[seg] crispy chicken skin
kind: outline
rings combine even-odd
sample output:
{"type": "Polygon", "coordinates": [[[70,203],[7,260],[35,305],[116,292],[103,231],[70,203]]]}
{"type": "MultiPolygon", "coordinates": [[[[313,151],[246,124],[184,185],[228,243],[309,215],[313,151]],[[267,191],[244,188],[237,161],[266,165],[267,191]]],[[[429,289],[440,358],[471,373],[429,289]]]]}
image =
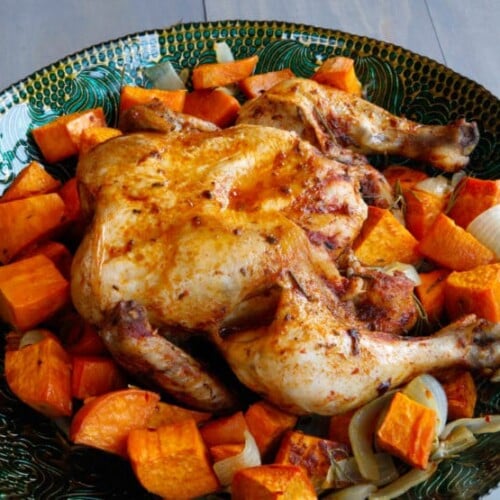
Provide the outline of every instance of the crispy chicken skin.
{"type": "Polygon", "coordinates": [[[392,155],[398,155],[428,163],[436,167],[450,172],[459,170],[468,164],[470,154],[479,141],[479,132],[476,124],[460,120],[448,125],[423,125],[404,118],[398,117],[360,97],[304,78],[295,78],[281,82],[260,96],[245,103],[240,111],[238,123],[250,123],[276,127],[295,131],[303,138],[315,145],[327,155],[349,163],[362,164],[364,159],[359,155],[378,153],[392,155]]]}
{"type": "Polygon", "coordinates": [[[361,303],[371,302],[370,308],[385,300],[378,290],[365,286],[360,295],[349,297],[349,284],[336,267],[336,260],[349,248],[364,222],[368,208],[360,196],[358,182],[349,175],[348,166],[326,157],[294,133],[261,126],[241,125],[224,130],[208,132],[136,133],[108,141],[82,158],[76,171],[83,205],[91,222],[74,259],[71,284],[74,303],[83,317],[97,325],[111,352],[123,366],[161,384],[165,390],[178,394],[179,373],[187,374],[180,389],[187,392],[183,400],[196,408],[227,409],[233,402],[216,377],[203,376],[195,360],[179,355],[170,342],[154,332],[159,328],[177,332],[204,332],[221,352],[238,378],[248,387],[273,402],[296,413],[338,413],[362,404],[382,390],[400,384],[420,372],[453,365],[498,367],[500,359],[499,326],[471,318],[430,338],[410,340],[369,329],[383,327],[391,330],[390,322],[380,323],[380,317],[363,318],[359,313],[361,303]],[[122,304],[134,304],[148,322],[131,322],[115,314],[129,314],[122,304]]]}

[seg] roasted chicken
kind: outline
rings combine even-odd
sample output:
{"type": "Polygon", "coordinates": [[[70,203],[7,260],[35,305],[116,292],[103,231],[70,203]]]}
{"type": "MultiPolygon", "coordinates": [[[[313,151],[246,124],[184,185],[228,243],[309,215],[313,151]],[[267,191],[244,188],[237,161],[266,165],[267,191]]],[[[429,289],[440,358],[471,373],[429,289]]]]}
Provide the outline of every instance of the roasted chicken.
{"type": "MultiPolygon", "coordinates": [[[[89,218],[88,230],[74,258],[71,284],[74,304],[83,317],[94,324],[117,361],[141,379],[158,386],[190,406],[215,411],[236,407],[237,399],[222,377],[206,373],[203,363],[181,350],[187,337],[202,337],[212,343],[241,383],[259,395],[294,413],[334,414],[353,408],[423,372],[454,365],[496,368],[500,363],[500,326],[469,316],[431,337],[407,338],[402,336],[414,323],[417,315],[411,298],[412,283],[402,275],[390,277],[372,269],[363,274],[349,251],[368,213],[362,195],[359,171],[352,172],[352,163],[365,164],[340,152],[340,158],[294,124],[284,131],[288,119],[273,127],[243,123],[224,130],[214,130],[182,117],[167,116],[165,130],[155,115],[139,110],[143,126],[128,125],[129,129],[146,128],[158,132],[135,132],[106,142],[81,158],[77,170],[82,205],[89,218]]],[[[449,169],[453,160],[464,164],[462,138],[464,125],[438,128],[437,136],[446,138],[433,154],[449,169]],[[459,139],[452,147],[452,137],[459,139]]],[[[402,149],[412,151],[429,144],[417,133],[417,139],[406,145],[411,126],[406,124],[402,149]]],[[[369,121],[374,109],[355,105],[358,124],[369,121]]],[[[301,95],[310,92],[309,101],[316,99],[316,91],[293,79],[287,87],[299,86],[301,95]]],[[[316,105],[329,117],[327,91],[316,105]]],[[[367,136],[388,120],[385,115],[363,133],[367,136]]],[[[265,115],[265,104],[260,104],[254,117],[265,115]]],[[[273,101],[272,116],[284,109],[273,101]]],[[[359,144],[360,133],[355,133],[349,144],[359,144]]],[[[255,100],[240,119],[246,122],[255,100]]],[[[423,137],[436,137],[424,126],[423,137]]],[[[365,143],[380,143],[380,138],[366,139],[365,143]]],[[[296,110],[295,103],[283,107],[296,110]]]]}

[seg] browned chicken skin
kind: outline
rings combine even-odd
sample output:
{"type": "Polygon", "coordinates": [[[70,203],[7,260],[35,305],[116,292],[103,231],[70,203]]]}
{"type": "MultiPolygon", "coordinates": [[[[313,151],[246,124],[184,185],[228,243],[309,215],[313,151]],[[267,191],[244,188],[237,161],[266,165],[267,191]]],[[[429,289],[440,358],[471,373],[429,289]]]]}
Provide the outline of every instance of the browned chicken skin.
{"type": "Polygon", "coordinates": [[[178,351],[178,347],[157,332],[166,329],[172,336],[203,332],[211,340],[243,384],[269,400],[295,413],[333,414],[359,406],[390,387],[397,386],[419,373],[455,365],[496,368],[500,363],[500,326],[470,317],[429,338],[406,339],[395,334],[406,332],[415,321],[415,307],[407,301],[412,285],[402,276],[390,278],[372,269],[362,277],[342,275],[335,263],[348,252],[364,221],[368,210],[361,196],[359,176],[351,174],[349,165],[326,156],[294,133],[268,127],[242,124],[225,130],[210,131],[194,126],[186,133],[181,116],[180,131],[169,133],[137,133],[110,140],[81,159],[77,171],[82,203],[92,221],[72,265],[72,294],[75,305],[84,318],[97,325],[111,352],[123,366],[158,385],[191,406],[216,411],[234,406],[233,396],[218,379],[205,373],[197,361],[178,351]]]}
{"type": "Polygon", "coordinates": [[[404,118],[398,117],[360,97],[316,82],[310,79],[294,78],[280,83],[260,96],[244,104],[238,118],[238,123],[250,123],[275,127],[294,131],[329,156],[350,163],[363,164],[363,154],[394,154],[422,161],[449,172],[460,170],[468,164],[470,154],[478,143],[479,135],[477,125],[460,120],[454,123],[442,126],[432,125],[423,125],[404,118]]]}

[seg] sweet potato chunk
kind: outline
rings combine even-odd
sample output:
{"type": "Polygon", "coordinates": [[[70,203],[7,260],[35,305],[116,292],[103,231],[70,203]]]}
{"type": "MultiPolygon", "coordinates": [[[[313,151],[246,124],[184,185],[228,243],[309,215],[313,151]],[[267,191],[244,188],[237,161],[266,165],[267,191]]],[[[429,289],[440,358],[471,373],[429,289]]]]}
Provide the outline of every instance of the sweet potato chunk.
{"type": "Polygon", "coordinates": [[[182,89],[180,90],[168,90],[144,88],[140,87],[126,85],[121,88],[119,109],[120,115],[133,106],[141,104],[147,104],[155,101],[159,101],[171,110],[179,112],[183,110],[187,91],[182,89]]]}
{"type": "Polygon", "coordinates": [[[61,274],[50,259],[43,255],[38,255],[0,267],[0,318],[20,331],[25,331],[37,325],[51,317],[54,313],[69,302],[69,283],[61,274]]]}
{"type": "Polygon", "coordinates": [[[133,388],[111,392],[91,399],[82,406],[76,413],[73,418],[70,429],[70,440],[76,444],[83,444],[109,452],[117,454],[125,458],[127,457],[127,439],[129,434],[133,429],[144,428],[148,420],[154,411],[156,405],[160,398],[158,394],[149,391],[133,388]]]}
{"type": "Polygon", "coordinates": [[[477,401],[477,392],[475,383],[470,371],[459,369],[452,370],[447,370],[436,376],[441,383],[447,396],[448,404],[448,420],[451,421],[463,418],[473,418],[475,406],[477,401]]]}
{"type": "Polygon", "coordinates": [[[38,194],[43,194],[56,191],[60,186],[60,182],[49,174],[40,163],[36,161],[32,161],[20,172],[0,198],[0,202],[12,201],[18,199],[26,198],[38,194]]]}
{"type": "Polygon", "coordinates": [[[21,251],[53,234],[55,230],[61,226],[64,213],[64,202],[57,193],[49,193],[7,202],[0,204],[0,232],[1,236],[0,243],[0,264],[5,264],[13,260],[21,251]]]}
{"type": "Polygon", "coordinates": [[[231,488],[233,500],[277,500],[284,499],[316,500],[317,497],[313,486],[303,469],[297,466],[291,465],[270,464],[242,469],[236,472],[233,478],[231,488]]]}
{"type": "Polygon", "coordinates": [[[292,429],[295,425],[297,421],[297,417],[281,410],[264,401],[258,401],[250,406],[245,413],[245,419],[249,429],[255,440],[261,454],[264,459],[274,452],[285,432],[292,429]]]}
{"type": "Polygon", "coordinates": [[[84,154],[88,152],[99,144],[104,142],[110,139],[118,136],[122,134],[121,130],[111,127],[92,127],[83,130],[81,135],[79,153],[84,154]]]}
{"type": "Polygon", "coordinates": [[[461,181],[457,187],[454,202],[447,215],[454,220],[456,224],[466,229],[468,225],[473,219],[484,211],[495,205],[500,203],[500,180],[484,180],[471,177],[466,177],[461,181]]]}
{"type": "Polygon", "coordinates": [[[50,259],[65,278],[69,280],[72,260],[72,256],[68,248],[64,244],[57,241],[48,241],[29,249],[30,250],[22,254],[23,259],[37,255],[44,255],[50,259]]]}
{"type": "Polygon", "coordinates": [[[362,94],[362,85],[356,74],[354,64],[355,61],[351,58],[340,56],[327,58],[316,71],[311,78],[319,83],[325,84],[345,91],[353,94],[359,96],[362,94]]]}
{"type": "Polygon", "coordinates": [[[368,217],[363,226],[360,234],[355,241],[353,246],[356,257],[364,264],[370,266],[381,266],[396,262],[401,262],[411,264],[415,264],[421,257],[417,249],[418,243],[416,239],[396,218],[388,209],[384,209],[373,206],[369,206],[368,217]]]}
{"type": "Polygon", "coordinates": [[[149,429],[137,429],[130,432],[128,439],[128,453],[132,468],[139,481],[148,491],[166,499],[186,499],[201,496],[214,492],[219,488],[219,484],[211,465],[207,450],[194,420],[189,419],[163,426],[153,430],[149,429]]]}
{"type": "Polygon", "coordinates": [[[73,398],[84,400],[90,397],[97,396],[126,387],[126,378],[112,358],[101,356],[73,356],[72,365],[73,366],[71,384],[73,398]]]}
{"type": "Polygon", "coordinates": [[[200,430],[202,437],[207,446],[211,446],[223,444],[245,443],[244,431],[249,429],[243,413],[240,411],[229,416],[217,418],[206,423],[200,430]]]}
{"type": "Polygon", "coordinates": [[[345,459],[348,455],[348,451],[347,447],[337,442],[332,441],[314,436],[308,435],[298,431],[287,431],[282,440],[279,449],[275,458],[274,463],[296,465],[303,468],[314,486],[319,489],[324,483],[331,464],[330,456],[332,456],[337,460],[345,459]]]}
{"type": "Polygon", "coordinates": [[[467,271],[457,272],[453,272],[446,278],[444,293],[446,310],[452,319],[456,319],[465,314],[473,313],[480,317],[487,319],[494,322],[500,322],[500,263],[479,266],[467,271]]]}
{"type": "Polygon", "coordinates": [[[287,79],[294,77],[293,71],[287,68],[280,70],[267,72],[249,76],[238,83],[241,90],[245,95],[249,99],[257,97],[278,83],[287,79]]]}
{"type": "Polygon", "coordinates": [[[411,189],[404,192],[405,204],[406,204],[405,213],[405,220],[407,229],[411,232],[418,241],[423,237],[432,225],[439,213],[443,212],[448,201],[448,196],[441,196],[418,189],[411,189]]]}
{"type": "Polygon", "coordinates": [[[420,273],[419,275],[421,283],[415,287],[415,292],[428,318],[429,322],[434,323],[439,321],[444,311],[446,279],[450,272],[448,269],[437,269],[426,273],[420,273]]]}
{"type": "Polygon", "coordinates": [[[238,100],[233,96],[221,90],[215,89],[202,89],[195,90],[187,94],[184,107],[184,113],[191,115],[204,120],[209,121],[222,128],[226,127],[233,124],[241,107],[238,100]]]}
{"type": "Polygon", "coordinates": [[[49,417],[70,416],[72,411],[71,384],[71,359],[54,335],[48,335],[43,340],[14,351],[6,351],[5,356],[5,374],[8,385],[14,394],[22,401],[39,412],[49,417]]]}
{"type": "Polygon", "coordinates": [[[404,461],[414,467],[425,469],[427,466],[435,433],[437,416],[435,411],[411,399],[400,391],[394,395],[387,412],[381,424],[376,433],[377,442],[382,449],[399,457],[404,461]]]}
{"type": "Polygon", "coordinates": [[[83,130],[90,127],[106,127],[106,122],[103,109],[100,107],[61,116],[47,124],[33,129],[32,134],[45,159],[49,163],[55,163],[78,154],[80,146],[81,135],[83,130]]]}
{"type": "Polygon", "coordinates": [[[247,58],[226,62],[202,64],[194,68],[192,72],[192,82],[194,90],[215,88],[237,83],[252,74],[258,62],[258,56],[254,55],[247,58]]]}
{"type": "Polygon", "coordinates": [[[460,271],[468,270],[480,265],[488,264],[496,260],[495,254],[483,245],[471,234],[467,232],[460,226],[456,225],[454,221],[443,213],[440,213],[425,235],[420,241],[418,245],[419,251],[429,259],[443,267],[453,270],[460,271]]]}

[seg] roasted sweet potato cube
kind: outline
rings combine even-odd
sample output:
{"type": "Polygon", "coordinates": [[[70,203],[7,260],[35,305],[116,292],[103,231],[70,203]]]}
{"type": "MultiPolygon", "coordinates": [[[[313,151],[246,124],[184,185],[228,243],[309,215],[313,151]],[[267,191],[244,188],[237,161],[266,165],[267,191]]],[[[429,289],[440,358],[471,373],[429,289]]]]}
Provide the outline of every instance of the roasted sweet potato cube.
{"type": "Polygon", "coordinates": [[[397,392],[394,396],[380,426],[376,432],[376,439],[380,448],[399,457],[411,466],[423,469],[427,467],[435,433],[437,416],[435,411],[411,399],[401,392],[397,392]]]}
{"type": "Polygon", "coordinates": [[[312,500],[317,498],[314,487],[304,471],[301,467],[290,465],[270,464],[242,469],[236,472],[233,478],[231,489],[233,500],[281,500],[289,499],[312,500]]]}
{"type": "Polygon", "coordinates": [[[0,266],[0,318],[20,331],[28,330],[46,320],[68,303],[69,299],[69,284],[49,258],[43,255],[37,255],[32,257],[14,262],[4,266],[0,266]]]}
{"type": "Polygon", "coordinates": [[[18,256],[20,252],[37,243],[52,236],[62,223],[64,212],[64,202],[57,193],[50,193],[31,196],[26,198],[0,203],[0,232],[1,236],[0,243],[0,264],[6,264],[18,256]]]}
{"type": "Polygon", "coordinates": [[[466,271],[455,271],[449,274],[445,282],[444,295],[445,308],[449,316],[453,319],[457,319],[463,315],[473,313],[480,317],[487,319],[494,322],[500,322],[500,263],[496,263],[478,266],[466,271]]]}
{"type": "Polygon", "coordinates": [[[210,454],[214,463],[225,459],[229,457],[237,455],[243,451],[245,444],[243,443],[235,443],[233,444],[224,444],[212,446],[209,449],[210,454]]]}
{"type": "Polygon", "coordinates": [[[288,464],[300,466],[304,469],[315,488],[319,489],[324,483],[329,469],[331,465],[331,457],[340,460],[346,458],[349,454],[346,446],[340,443],[310,435],[305,434],[299,431],[287,431],[282,440],[276,456],[274,462],[278,464],[288,464]]]}
{"type": "Polygon", "coordinates": [[[83,130],[90,127],[106,127],[106,122],[104,113],[102,108],[99,107],[61,116],[46,124],[32,130],[32,134],[46,161],[50,163],[55,163],[78,154],[80,146],[81,135],[83,130]]]}
{"type": "Polygon", "coordinates": [[[437,376],[445,391],[448,402],[448,420],[450,421],[462,418],[473,418],[475,406],[477,401],[477,392],[474,380],[470,372],[462,369],[454,369],[443,372],[437,376]]]}
{"type": "Polygon", "coordinates": [[[130,388],[110,392],[90,399],[77,411],[72,420],[70,430],[70,440],[76,444],[83,444],[127,458],[127,441],[129,434],[133,429],[144,428],[154,409],[159,400],[159,395],[153,392],[134,388],[130,388]]]}
{"type": "Polygon", "coordinates": [[[288,430],[292,430],[297,421],[297,416],[285,412],[266,402],[261,400],[249,406],[245,413],[245,417],[248,427],[256,442],[262,457],[265,459],[275,452],[284,433],[288,430]]]}
{"type": "Polygon", "coordinates": [[[319,83],[325,84],[348,92],[361,97],[362,91],[362,85],[355,72],[354,59],[342,56],[337,56],[326,59],[316,71],[311,78],[319,83]]]}
{"type": "Polygon", "coordinates": [[[31,161],[26,167],[22,169],[7,189],[0,198],[0,202],[10,201],[29,197],[38,194],[43,194],[56,191],[60,186],[60,181],[51,176],[40,163],[36,161],[31,161]]]}
{"type": "Polygon", "coordinates": [[[83,130],[81,136],[80,141],[79,154],[85,154],[91,150],[99,144],[104,142],[110,139],[118,136],[122,134],[121,130],[111,127],[91,127],[83,130]]]}
{"type": "Polygon", "coordinates": [[[436,264],[449,269],[459,271],[469,270],[477,266],[495,262],[496,258],[494,253],[478,241],[474,236],[458,225],[449,217],[443,213],[440,213],[418,244],[418,248],[421,253],[436,264]]]}
{"type": "Polygon", "coordinates": [[[456,192],[454,196],[454,201],[447,215],[454,220],[456,224],[463,228],[467,228],[468,224],[477,216],[491,207],[500,203],[500,180],[485,179],[481,179],[470,177],[465,177],[456,188],[456,192]]]}
{"type": "Polygon", "coordinates": [[[72,395],[77,399],[85,400],[86,398],[97,396],[120,389],[124,389],[127,385],[125,376],[112,358],[101,356],[73,356],[72,365],[72,395]]]}
{"type": "Polygon", "coordinates": [[[248,430],[247,422],[242,412],[239,411],[231,415],[217,418],[206,423],[201,427],[200,431],[203,439],[207,446],[213,446],[223,444],[245,443],[244,431],[248,430]]]}
{"type": "Polygon", "coordinates": [[[131,431],[128,438],[128,454],[133,470],[139,481],[148,491],[166,499],[187,499],[209,494],[219,490],[219,483],[212,467],[207,450],[195,421],[190,418],[177,423],[165,425],[155,429],[139,429],[131,431]]]}
{"type": "Polygon", "coordinates": [[[364,264],[370,266],[381,266],[390,264],[394,262],[401,262],[411,264],[417,263],[421,257],[417,249],[418,243],[416,239],[398,220],[388,209],[384,209],[373,206],[369,206],[368,217],[363,226],[360,234],[355,241],[353,246],[356,257],[364,264]]]}
{"type": "Polygon", "coordinates": [[[39,412],[49,417],[71,416],[72,410],[71,383],[71,359],[54,335],[46,337],[40,341],[17,350],[5,352],[5,374],[8,385],[14,394],[25,403],[39,412]]]}
{"type": "Polygon", "coordinates": [[[420,273],[419,276],[421,281],[420,284],[415,287],[415,293],[423,308],[430,323],[434,323],[438,322],[442,316],[444,311],[446,279],[450,272],[448,269],[436,269],[425,273],[420,273]]]}

